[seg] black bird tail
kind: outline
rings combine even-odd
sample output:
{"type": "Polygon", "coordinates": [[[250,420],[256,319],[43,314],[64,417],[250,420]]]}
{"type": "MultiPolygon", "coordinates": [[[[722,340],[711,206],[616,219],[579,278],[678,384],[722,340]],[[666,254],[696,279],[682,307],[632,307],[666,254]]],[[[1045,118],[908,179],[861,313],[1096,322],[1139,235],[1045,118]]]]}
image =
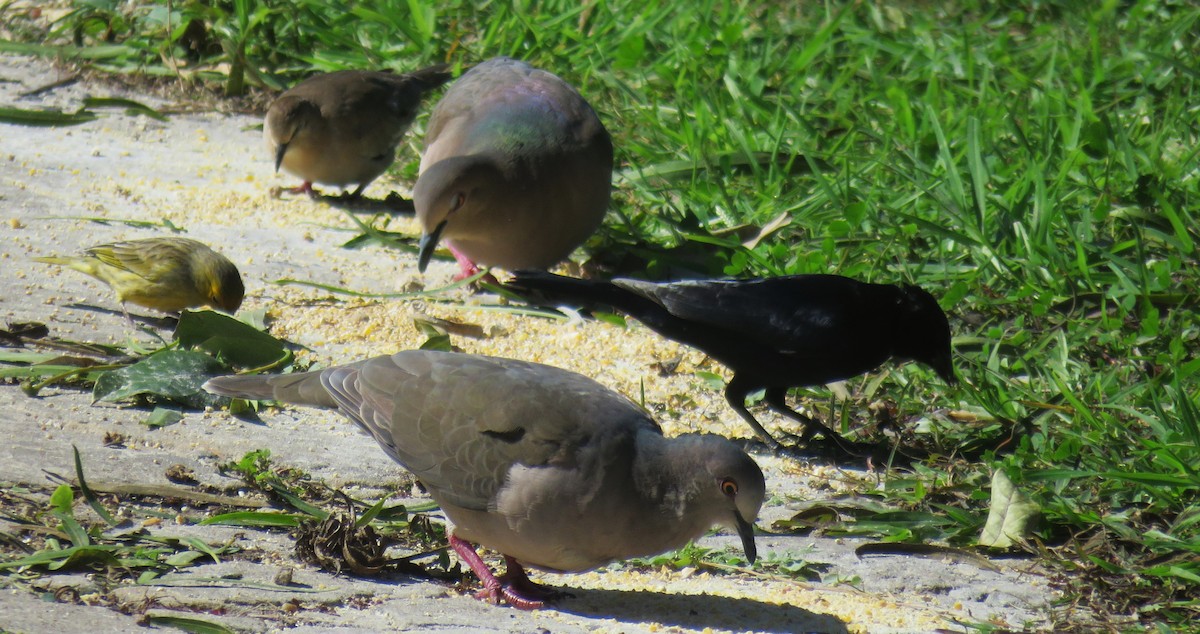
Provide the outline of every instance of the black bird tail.
{"type": "Polygon", "coordinates": [[[642,314],[662,312],[662,307],[653,301],[606,281],[586,280],[557,275],[538,270],[520,270],[513,273],[514,277],[504,286],[532,303],[570,305],[586,309],[613,308],[640,319],[642,314]]]}
{"type": "Polygon", "coordinates": [[[203,385],[203,389],[214,394],[252,400],[274,400],[299,405],[327,408],[337,408],[337,402],[322,384],[320,371],[281,375],[225,376],[212,378],[203,385]]]}
{"type": "Polygon", "coordinates": [[[452,75],[448,70],[450,66],[444,63],[430,66],[406,74],[406,77],[416,81],[420,84],[423,91],[431,90],[444,84],[451,79],[452,75]]]}

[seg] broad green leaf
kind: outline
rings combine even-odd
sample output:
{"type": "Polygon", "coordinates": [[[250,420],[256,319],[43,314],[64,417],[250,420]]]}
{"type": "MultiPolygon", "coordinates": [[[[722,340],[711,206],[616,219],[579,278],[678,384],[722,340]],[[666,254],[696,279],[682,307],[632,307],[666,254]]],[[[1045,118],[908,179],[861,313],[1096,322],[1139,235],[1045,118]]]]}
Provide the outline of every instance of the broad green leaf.
{"type": "Polygon", "coordinates": [[[1040,513],[1039,507],[1017,488],[1001,469],[997,469],[993,475],[991,487],[991,505],[985,527],[978,541],[980,545],[998,548],[1009,548],[1018,540],[1024,540],[1029,536],[1040,513]]]}
{"type": "Polygon", "coordinates": [[[142,421],[143,424],[151,428],[157,428],[167,426],[178,422],[183,419],[183,414],[177,410],[161,407],[156,407],[147,418],[142,421]]]}
{"type": "Polygon", "coordinates": [[[183,311],[173,336],[183,348],[203,350],[225,363],[242,368],[256,368],[274,365],[286,361],[291,355],[284,342],[232,317],[213,311],[183,311]]]}
{"type": "Polygon", "coordinates": [[[71,514],[74,501],[74,494],[72,488],[66,484],[61,484],[55,490],[50,499],[50,504],[53,510],[66,514],[71,514]]]}
{"type": "Polygon", "coordinates": [[[449,335],[443,333],[431,336],[424,341],[418,348],[422,350],[432,350],[449,352],[453,350],[453,345],[449,335]]]}
{"type": "Polygon", "coordinates": [[[202,384],[210,378],[228,371],[217,360],[203,353],[183,350],[165,350],[154,354],[130,366],[103,373],[97,380],[93,390],[93,397],[96,401],[117,402],[141,395],[149,395],[194,407],[200,407],[215,403],[218,398],[201,391],[202,384]]]}

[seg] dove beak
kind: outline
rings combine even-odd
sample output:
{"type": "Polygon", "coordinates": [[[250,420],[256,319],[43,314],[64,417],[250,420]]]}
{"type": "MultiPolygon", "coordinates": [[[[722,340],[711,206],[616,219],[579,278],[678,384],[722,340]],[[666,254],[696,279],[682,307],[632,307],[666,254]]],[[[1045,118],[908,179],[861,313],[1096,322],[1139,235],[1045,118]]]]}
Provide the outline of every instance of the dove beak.
{"type": "Polygon", "coordinates": [[[433,253],[436,248],[448,221],[444,220],[430,232],[424,234],[421,238],[419,243],[418,270],[423,273],[432,257],[433,253]]]}
{"type": "Polygon", "coordinates": [[[746,558],[749,563],[753,564],[757,558],[757,550],[754,538],[754,526],[750,522],[746,521],[738,511],[734,509],[734,514],[737,531],[741,539],[746,558]]]}
{"type": "Polygon", "coordinates": [[[286,154],[288,147],[288,143],[282,143],[277,146],[275,156],[275,171],[278,172],[280,168],[285,154],[286,154]]]}

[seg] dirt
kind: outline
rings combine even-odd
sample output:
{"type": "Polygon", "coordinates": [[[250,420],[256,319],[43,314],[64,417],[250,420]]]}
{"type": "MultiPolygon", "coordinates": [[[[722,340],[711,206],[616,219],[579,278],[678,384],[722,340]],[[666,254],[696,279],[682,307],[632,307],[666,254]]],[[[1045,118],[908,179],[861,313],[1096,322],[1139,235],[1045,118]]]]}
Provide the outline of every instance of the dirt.
{"type": "MultiPolygon", "coordinates": [[[[273,334],[305,346],[301,358],[324,366],[419,346],[426,338],[413,319],[432,317],[468,325],[451,342],[463,351],[543,362],[583,373],[648,405],[668,435],[701,430],[747,439],[750,431],[725,404],[719,391],[697,379],[696,370],[723,373],[722,367],[635,324],[627,328],[576,319],[565,322],[496,311],[497,298],[456,288],[431,298],[358,298],[277,280],[292,279],[374,293],[399,293],[446,287],[456,267],[439,260],[422,276],[411,253],[374,246],[348,250],[341,245],[358,232],[344,210],[302,197],[272,198],[270,188],[297,183],[274,172],[256,117],[215,113],[177,114],[164,121],[108,109],[96,120],[79,126],[38,128],[0,125],[0,258],[4,271],[0,309],[5,322],[43,321],[57,337],[93,342],[153,344],[152,336],[127,324],[108,288],[90,278],[31,261],[34,256],[67,253],[101,242],[169,234],[165,221],[222,252],[240,267],[248,289],[243,311],[266,310],[273,334]],[[157,226],[129,226],[119,220],[149,221],[157,226]]],[[[0,629],[15,632],[59,632],[67,622],[95,631],[142,631],[145,614],[202,617],[242,631],[623,632],[927,632],[979,621],[1015,630],[1051,630],[1058,597],[1031,562],[1016,559],[980,564],[897,555],[855,556],[860,540],[772,534],[771,522],[791,516],[799,506],[879,486],[870,473],[759,455],[772,494],[759,522],[759,555],[823,569],[821,583],[736,572],[636,568],[619,564],[581,575],[537,575],[536,580],[567,589],[574,596],[532,613],[488,605],[444,583],[397,575],[379,579],[332,575],[298,561],[287,533],[194,524],[207,513],[183,502],[169,508],[181,523],[133,517],[154,535],[195,536],[209,543],[233,543],[256,555],[183,568],[167,583],[105,585],[82,573],[42,578],[42,589],[73,588],[49,603],[23,585],[0,591],[0,629]],[[293,586],[272,585],[282,567],[291,571],[293,586]],[[223,578],[247,581],[224,588],[208,580],[223,578]]],[[[178,423],[154,430],[141,424],[146,410],[94,403],[85,391],[50,388],[34,399],[13,385],[0,385],[0,484],[41,505],[54,487],[46,473],[73,475],[72,446],[78,447],[90,481],[118,490],[140,484],[245,494],[240,480],[221,474],[217,466],[255,449],[270,448],[273,460],[369,499],[380,492],[411,491],[407,475],[349,423],[325,412],[294,409],[264,411],[258,423],[239,420],[222,411],[191,411],[178,423]]],[[[0,105],[76,109],[84,96],[121,96],[155,107],[178,105],[97,83],[73,83],[23,98],[19,93],[52,82],[61,72],[39,60],[0,56],[0,105]]],[[[407,192],[410,184],[386,175],[366,191],[371,198],[407,192]]],[[[400,151],[399,164],[416,162],[420,120],[400,151]]],[[[416,235],[412,218],[397,215],[387,228],[416,235]]],[[[737,543],[729,534],[701,539],[703,546],[722,548],[737,543]]],[[[13,523],[0,518],[0,532],[15,534],[13,523]]]]}

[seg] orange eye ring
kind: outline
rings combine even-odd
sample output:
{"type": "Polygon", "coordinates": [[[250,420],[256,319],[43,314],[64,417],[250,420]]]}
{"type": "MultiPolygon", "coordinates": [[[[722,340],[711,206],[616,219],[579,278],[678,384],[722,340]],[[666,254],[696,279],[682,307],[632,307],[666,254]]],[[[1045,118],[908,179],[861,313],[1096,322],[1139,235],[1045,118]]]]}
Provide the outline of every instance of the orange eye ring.
{"type": "Polygon", "coordinates": [[[733,497],[737,495],[739,487],[736,481],[730,478],[726,478],[721,481],[720,486],[722,493],[729,497],[733,497]]]}

